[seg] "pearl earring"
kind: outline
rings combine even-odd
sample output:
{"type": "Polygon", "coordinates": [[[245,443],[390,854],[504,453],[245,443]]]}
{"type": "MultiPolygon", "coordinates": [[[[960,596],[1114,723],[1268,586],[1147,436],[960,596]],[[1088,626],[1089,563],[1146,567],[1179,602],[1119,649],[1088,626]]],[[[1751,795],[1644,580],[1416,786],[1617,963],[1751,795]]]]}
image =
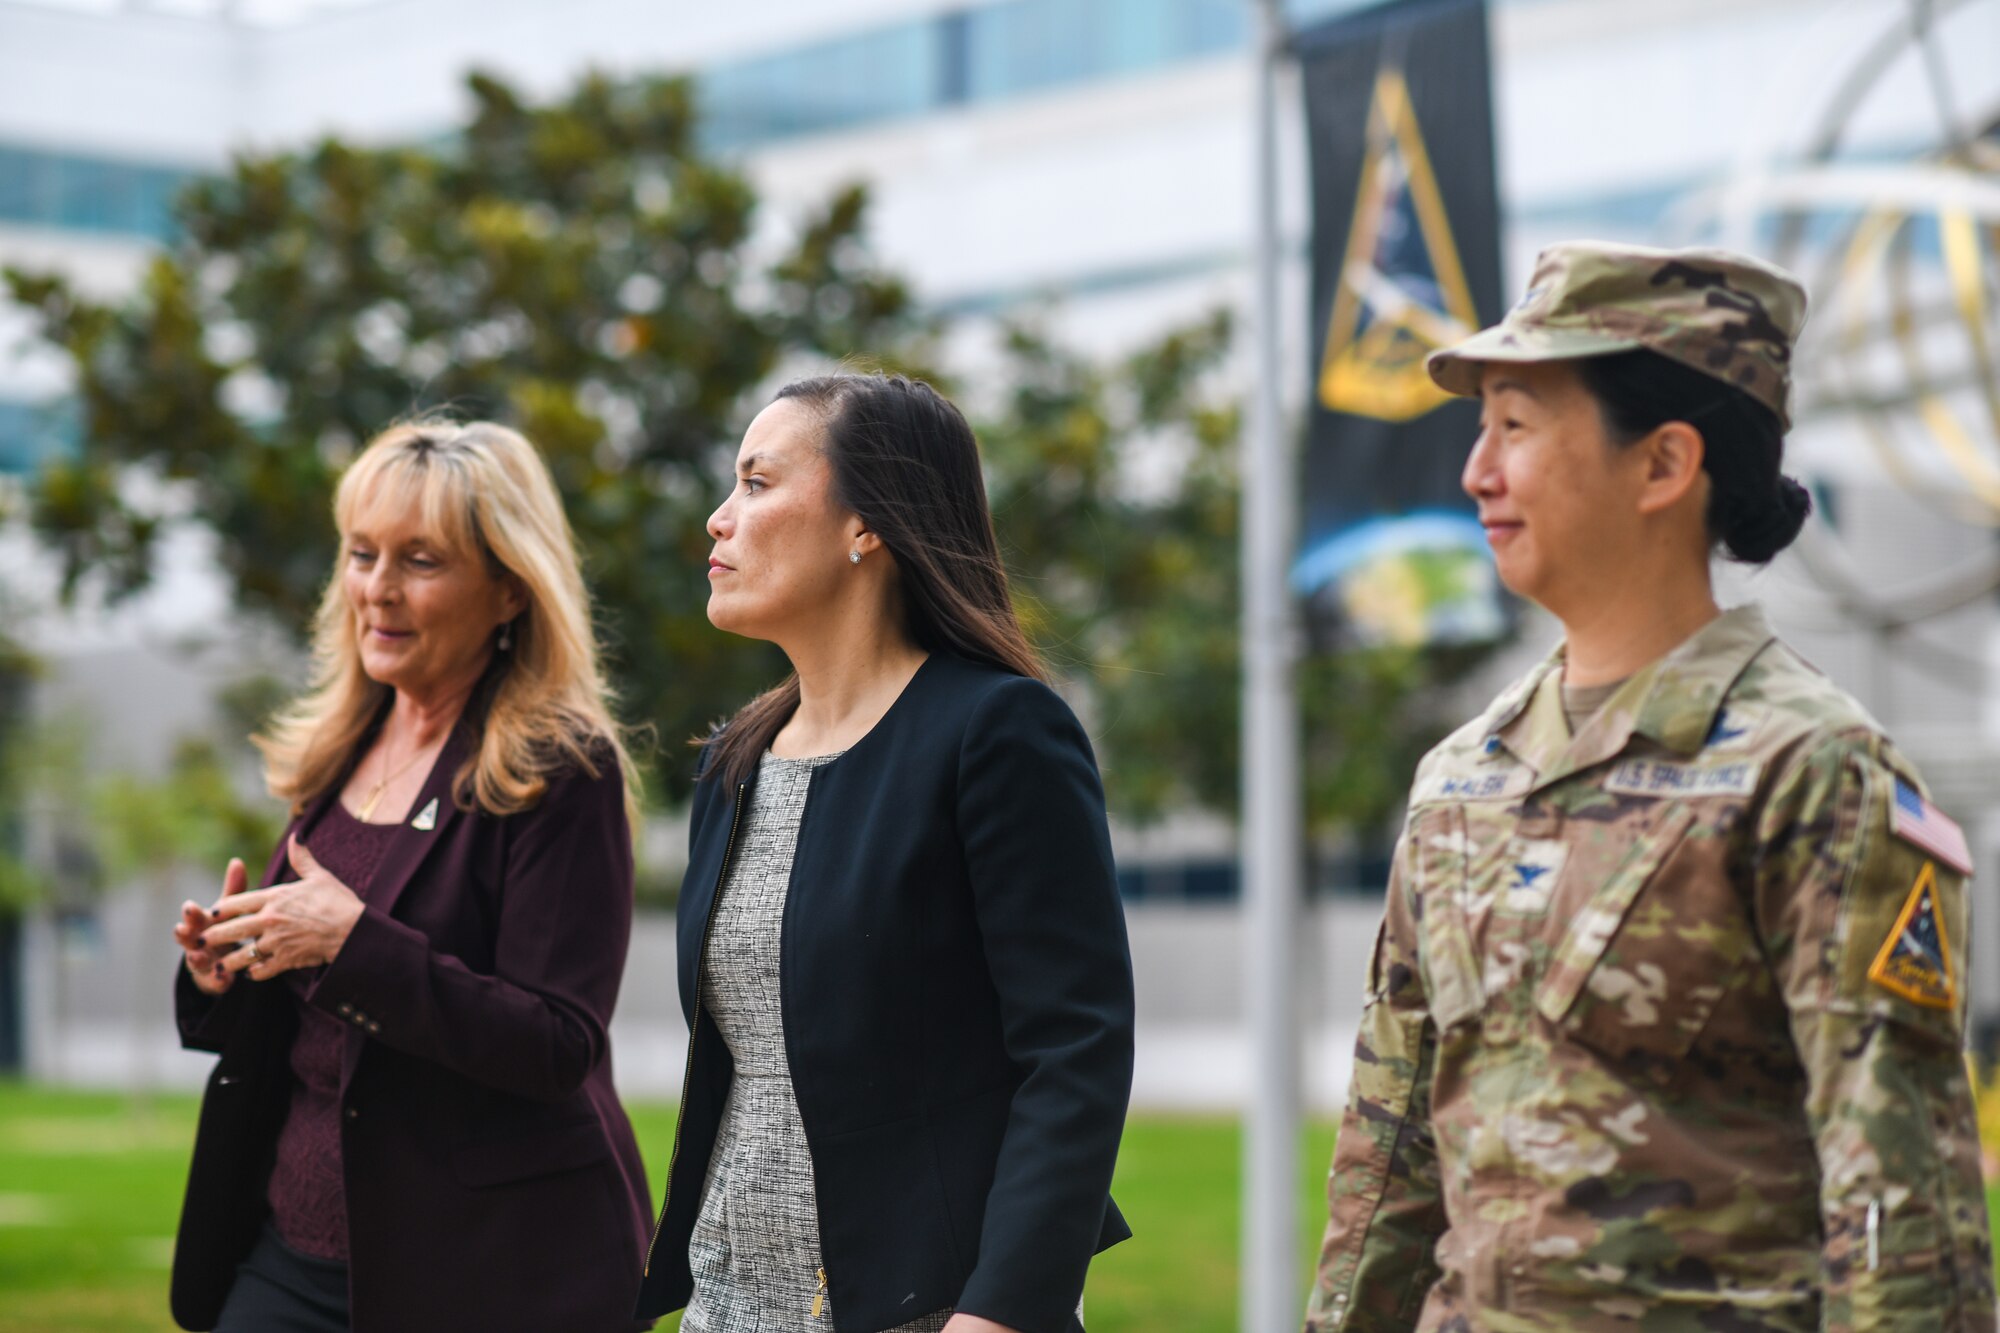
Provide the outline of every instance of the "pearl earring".
{"type": "Polygon", "coordinates": [[[503,624],[497,645],[498,650],[503,652],[510,651],[512,646],[512,621],[503,624]]]}
{"type": "Polygon", "coordinates": [[[857,549],[851,550],[848,558],[851,564],[857,565],[861,562],[862,556],[861,552],[857,549]]]}

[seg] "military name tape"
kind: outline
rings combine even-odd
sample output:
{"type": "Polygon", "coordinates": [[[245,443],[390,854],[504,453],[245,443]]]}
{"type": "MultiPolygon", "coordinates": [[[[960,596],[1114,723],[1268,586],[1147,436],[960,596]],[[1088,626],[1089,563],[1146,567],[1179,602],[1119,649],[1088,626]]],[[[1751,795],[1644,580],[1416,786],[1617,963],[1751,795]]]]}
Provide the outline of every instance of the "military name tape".
{"type": "Polygon", "coordinates": [[[1527,794],[1533,783],[1533,772],[1520,766],[1467,773],[1434,773],[1420,779],[1416,785],[1411,800],[1412,804],[1454,801],[1494,801],[1514,798],[1527,794]]]}
{"type": "Polygon", "coordinates": [[[1757,761],[1689,763],[1653,760],[1629,760],[1618,764],[1604,785],[1607,791],[1618,795],[1693,797],[1720,796],[1750,796],[1755,790],[1761,766],[1757,761]]]}

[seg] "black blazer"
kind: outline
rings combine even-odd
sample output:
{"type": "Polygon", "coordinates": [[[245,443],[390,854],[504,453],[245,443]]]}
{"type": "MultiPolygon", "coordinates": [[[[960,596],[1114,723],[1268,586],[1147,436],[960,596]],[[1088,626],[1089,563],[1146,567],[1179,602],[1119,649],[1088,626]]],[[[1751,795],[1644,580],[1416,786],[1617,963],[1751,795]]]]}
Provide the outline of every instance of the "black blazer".
{"type": "MultiPolygon", "coordinates": [[[[782,928],[780,974],[786,1053],[814,1169],[822,1254],[838,1333],[874,1333],[951,1305],[1029,1333],[1070,1331],[1091,1255],[1131,1234],[1108,1194],[1129,1095],[1133,1057],[1133,980],[1098,774],[1086,735],[1062,700],[1042,683],[934,652],[881,721],[845,754],[813,771],[782,928]]],[[[679,984],[692,1035],[674,1160],[637,1307],[648,1318],[685,1305],[692,1292],[688,1246],[733,1069],[728,1051],[699,1001],[698,967],[732,837],[750,791],[705,778],[695,788],[689,864],[679,904],[679,984]]]]}
{"type": "MultiPolygon", "coordinates": [[[[350,1313],[356,1333],[441,1330],[627,1330],[635,1325],[623,1293],[643,1250],[650,1201],[631,1127],[613,1091],[607,1032],[625,961],[632,910],[631,844],[621,775],[612,760],[596,780],[576,772],[555,780],[537,807],[506,819],[456,809],[450,781],[479,732],[462,719],[412,810],[437,802],[435,829],[406,828],[379,870],[354,933],[312,986],[307,1002],[349,1024],[342,1066],[343,1171],[350,1228],[350,1313]]],[[[220,998],[204,996],[180,967],[175,1000],[184,1045],[221,1053],[205,1092],[174,1260],[171,1310],[184,1329],[210,1329],[268,1211],[264,1196],[291,1089],[289,1055],[298,1009],[284,983],[239,981],[220,998]]],[[[289,826],[310,847],[313,830],[337,797],[337,783],[289,826]]],[[[293,880],[281,841],[261,883],[293,880]]]]}

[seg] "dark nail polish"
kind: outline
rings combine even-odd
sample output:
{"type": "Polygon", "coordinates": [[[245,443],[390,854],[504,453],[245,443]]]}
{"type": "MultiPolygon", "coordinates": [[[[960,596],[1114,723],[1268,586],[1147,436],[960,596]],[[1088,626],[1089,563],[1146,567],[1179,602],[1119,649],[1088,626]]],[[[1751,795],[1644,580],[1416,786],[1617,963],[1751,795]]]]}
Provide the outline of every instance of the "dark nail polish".
{"type": "Polygon", "coordinates": [[[197,949],[207,949],[207,944],[205,936],[197,936],[194,942],[197,949]]]}
{"type": "Polygon", "coordinates": [[[214,975],[219,979],[225,975],[226,970],[223,964],[219,962],[214,965],[214,975]]]}

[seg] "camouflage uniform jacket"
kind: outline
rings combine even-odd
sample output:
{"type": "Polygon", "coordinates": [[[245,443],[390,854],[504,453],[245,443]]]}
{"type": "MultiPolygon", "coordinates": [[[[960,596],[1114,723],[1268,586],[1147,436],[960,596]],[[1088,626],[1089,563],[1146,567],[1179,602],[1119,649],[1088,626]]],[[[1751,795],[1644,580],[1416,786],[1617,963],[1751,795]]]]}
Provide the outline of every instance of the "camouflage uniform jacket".
{"type": "Polygon", "coordinates": [[[1573,739],[1560,707],[1560,649],[1420,765],[1370,972],[1350,1098],[1329,1182],[1330,1217],[1306,1329],[1542,1333],[1860,1330],[1993,1333],[1993,1273],[1971,1090],[1963,1057],[1967,924],[1964,842],[1861,707],[1777,640],[1752,606],[1727,613],[1622,686],[1573,739]]]}

